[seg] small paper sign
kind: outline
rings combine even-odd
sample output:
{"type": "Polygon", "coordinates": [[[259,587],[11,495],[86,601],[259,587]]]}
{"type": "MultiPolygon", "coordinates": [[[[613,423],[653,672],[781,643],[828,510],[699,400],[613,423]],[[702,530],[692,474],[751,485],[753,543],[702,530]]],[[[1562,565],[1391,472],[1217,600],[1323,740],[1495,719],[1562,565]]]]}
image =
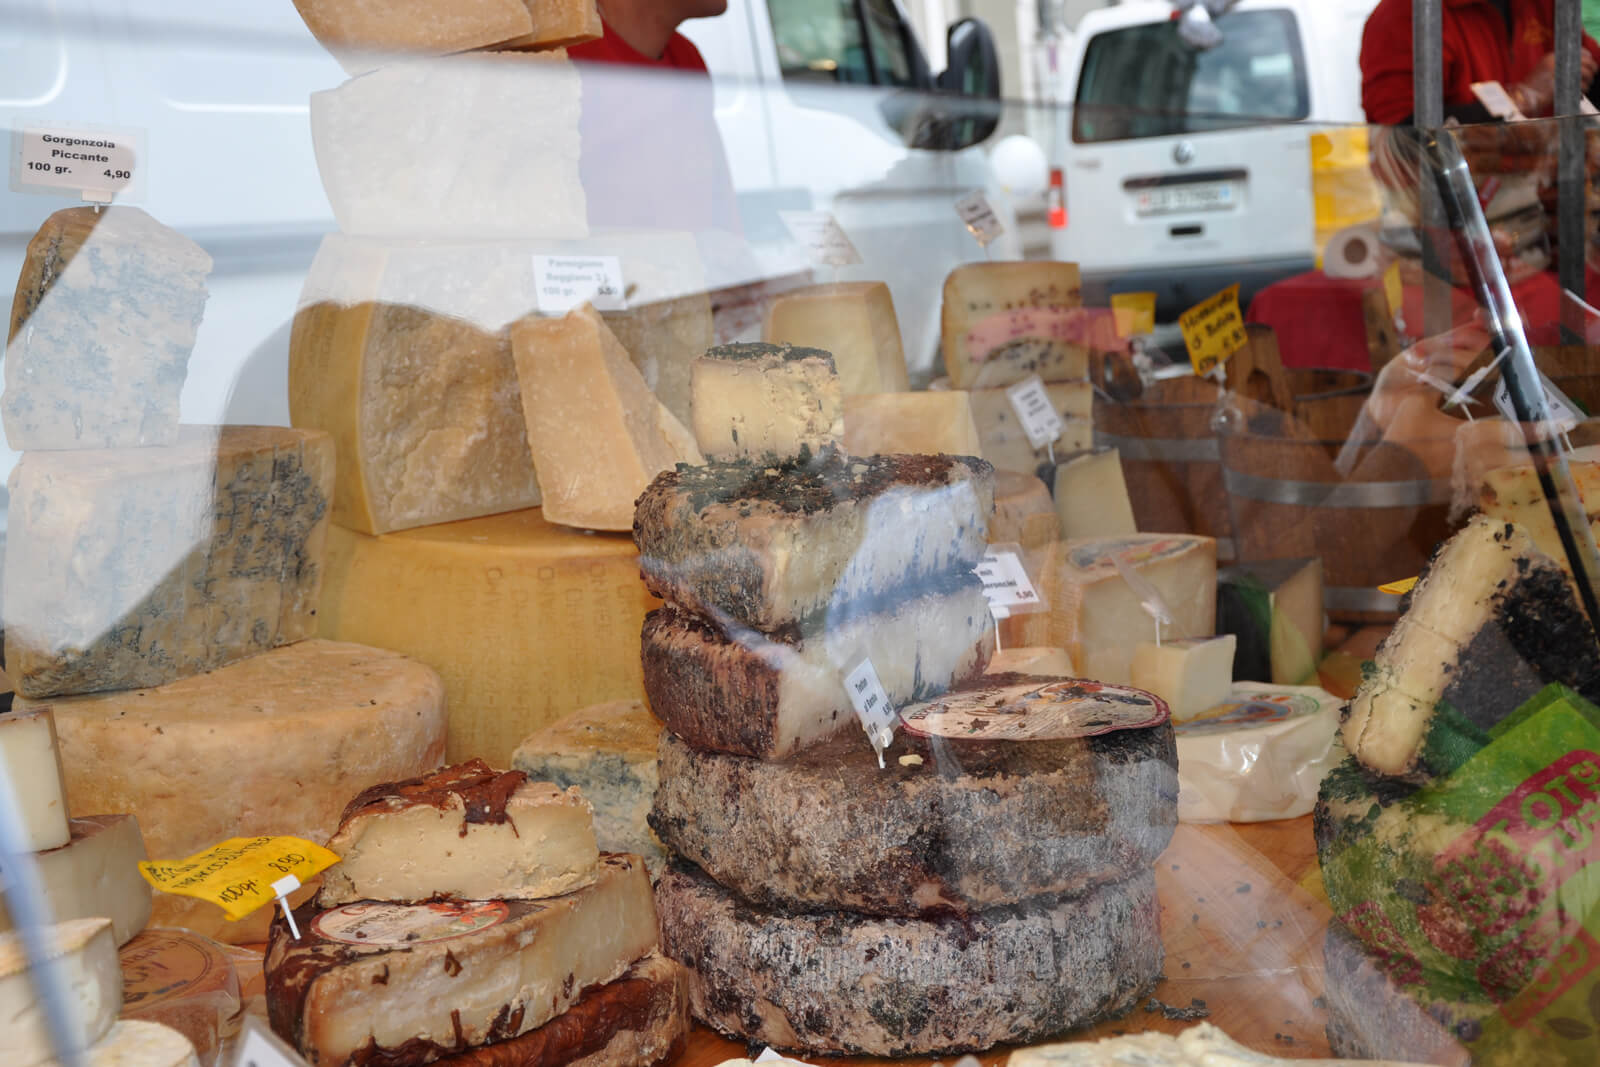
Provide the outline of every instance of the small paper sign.
{"type": "Polygon", "coordinates": [[[955,209],[968,230],[984,249],[1004,231],[1005,227],[996,215],[986,197],[982,191],[976,191],[956,202],[955,209]]]}
{"type": "Polygon", "coordinates": [[[235,837],[181,861],[140,861],[139,868],[146,880],[158,891],[200,899],[221,906],[228,921],[237,921],[278,898],[274,885],[290,874],[303,883],[340,861],[338,855],[309,841],[289,836],[235,837]]]}
{"type": "Polygon", "coordinates": [[[1007,618],[1014,614],[1029,614],[1046,610],[1047,606],[1039,595],[1022,562],[1020,546],[1012,544],[990,545],[974,572],[982,581],[991,612],[996,619],[1007,618]]]}
{"type": "Polygon", "coordinates": [[[1054,407],[1039,375],[1033,375],[1007,389],[1007,397],[1032,447],[1037,451],[1059,439],[1064,429],[1064,422],[1054,407]]]}
{"type": "Polygon", "coordinates": [[[1525,121],[1525,117],[1501,83],[1496,80],[1471,83],[1472,92],[1491,115],[1507,121],[1525,121]]]}
{"type": "MultiPolygon", "coordinates": [[[[1536,431],[1544,438],[1568,433],[1582,422],[1583,417],[1579,410],[1542,371],[1540,376],[1551,417],[1550,421],[1539,425],[1536,431]]],[[[1493,403],[1507,421],[1515,423],[1519,421],[1509,394],[1509,387],[1503,371],[1493,395],[1493,403]]]]}
{"type": "Polygon", "coordinates": [[[63,127],[27,124],[14,129],[11,175],[11,190],[24,193],[75,194],[88,202],[109,204],[120,195],[137,193],[136,184],[142,186],[143,136],[135,131],[86,126],[63,127]]]}
{"type": "Polygon", "coordinates": [[[1239,284],[1235,283],[1180,314],[1179,324],[1195,374],[1204,377],[1245,346],[1246,338],[1243,319],[1239,304],[1239,284]]]}
{"type": "Polygon", "coordinates": [[[1113,313],[1114,325],[1117,336],[1124,339],[1153,332],[1155,327],[1155,311],[1157,295],[1152,291],[1111,294],[1110,302],[1113,313]]]}
{"type": "Polygon", "coordinates": [[[816,264],[834,267],[845,266],[862,262],[860,254],[831,213],[815,212],[780,211],[780,217],[797,242],[805,246],[810,259],[816,264]]]}
{"type": "Polygon", "coordinates": [[[255,1015],[246,1015],[235,1049],[232,1067],[307,1067],[306,1062],[285,1042],[269,1029],[265,1021],[255,1015]]]}
{"type": "Polygon", "coordinates": [[[878,755],[880,767],[883,766],[883,752],[893,740],[896,711],[870,660],[864,657],[845,677],[845,686],[851,703],[878,755]]]}
{"type": "Polygon", "coordinates": [[[1418,577],[1411,577],[1383,584],[1378,587],[1380,592],[1393,595],[1402,595],[1410,591],[1418,583],[1418,577]]]}
{"type": "Polygon", "coordinates": [[[547,314],[563,315],[587,301],[598,311],[619,311],[627,309],[623,277],[619,258],[614,256],[564,256],[534,255],[533,260],[536,308],[547,314]]]}
{"type": "Polygon", "coordinates": [[[1390,312],[1391,319],[1397,319],[1402,315],[1403,307],[1403,287],[1399,264],[1393,262],[1384,272],[1382,278],[1383,286],[1390,312]]]}

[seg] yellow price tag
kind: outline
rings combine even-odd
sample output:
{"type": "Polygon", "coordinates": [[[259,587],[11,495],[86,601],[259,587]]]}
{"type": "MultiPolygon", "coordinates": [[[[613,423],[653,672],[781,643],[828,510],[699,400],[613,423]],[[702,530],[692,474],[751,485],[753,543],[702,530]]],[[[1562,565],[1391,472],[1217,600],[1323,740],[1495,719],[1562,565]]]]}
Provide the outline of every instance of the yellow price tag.
{"type": "Polygon", "coordinates": [[[1380,592],[1396,595],[1402,595],[1410,591],[1418,583],[1418,577],[1412,577],[1384,584],[1378,587],[1380,592]]]}
{"type": "Polygon", "coordinates": [[[1113,294],[1110,299],[1116,333],[1119,338],[1128,338],[1132,336],[1153,333],[1155,326],[1156,293],[1152,292],[1130,292],[1113,294]]]}
{"type": "Polygon", "coordinates": [[[181,861],[149,861],[138,863],[141,874],[158,891],[200,899],[220,906],[229,921],[236,921],[277,899],[272,884],[290,874],[303,883],[341,860],[336,854],[309,841],[289,836],[234,837],[181,861]]]}
{"type": "Polygon", "coordinates": [[[1246,340],[1243,317],[1239,305],[1239,285],[1235,283],[1184,312],[1179,318],[1179,325],[1196,375],[1204,376],[1245,346],[1246,340]]]}
{"type": "Polygon", "coordinates": [[[1392,264],[1384,271],[1382,280],[1392,319],[1401,315],[1403,306],[1403,289],[1398,262],[1392,264]]]}

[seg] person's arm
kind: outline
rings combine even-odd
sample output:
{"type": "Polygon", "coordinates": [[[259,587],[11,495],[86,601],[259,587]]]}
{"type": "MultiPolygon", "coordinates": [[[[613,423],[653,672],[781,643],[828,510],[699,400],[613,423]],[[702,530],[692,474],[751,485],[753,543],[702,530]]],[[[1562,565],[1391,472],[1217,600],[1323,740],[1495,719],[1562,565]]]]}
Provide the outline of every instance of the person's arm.
{"type": "Polygon", "coordinates": [[[1368,122],[1381,125],[1397,125],[1410,122],[1414,112],[1411,8],[1406,0],[1381,0],[1364,25],[1359,61],[1362,78],[1362,103],[1368,122]]]}

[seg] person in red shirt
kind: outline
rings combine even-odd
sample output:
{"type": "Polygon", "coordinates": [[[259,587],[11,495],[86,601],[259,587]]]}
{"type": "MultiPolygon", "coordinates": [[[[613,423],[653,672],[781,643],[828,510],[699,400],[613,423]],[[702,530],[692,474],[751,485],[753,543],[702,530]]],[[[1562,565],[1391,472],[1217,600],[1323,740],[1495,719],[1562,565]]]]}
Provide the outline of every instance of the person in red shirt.
{"type": "MultiPolygon", "coordinates": [[[[1534,118],[1552,115],[1555,89],[1553,43],[1554,0],[1442,0],[1443,91],[1445,116],[1464,123],[1485,122],[1493,118],[1470,90],[1473,82],[1499,81],[1526,117],[1534,118]]],[[[1384,125],[1409,125],[1413,117],[1412,0],[1380,0],[1365,24],[1360,55],[1363,109],[1369,122],[1384,125]]],[[[1595,92],[1593,76],[1600,61],[1600,45],[1585,34],[1581,61],[1584,92],[1595,92]]]]}
{"type": "Polygon", "coordinates": [[[569,48],[569,56],[576,60],[618,63],[705,72],[706,64],[694,44],[676,30],[687,19],[719,16],[725,13],[728,0],[608,0],[599,5],[605,34],[601,39],[569,48]]]}

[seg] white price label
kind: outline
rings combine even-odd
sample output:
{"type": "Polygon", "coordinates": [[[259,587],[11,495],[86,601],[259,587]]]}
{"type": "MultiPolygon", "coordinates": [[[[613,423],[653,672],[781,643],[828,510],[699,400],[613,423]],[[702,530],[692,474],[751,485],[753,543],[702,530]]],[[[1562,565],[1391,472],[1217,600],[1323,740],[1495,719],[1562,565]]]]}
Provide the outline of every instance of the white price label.
{"type": "Polygon", "coordinates": [[[880,768],[883,764],[882,752],[892,743],[897,713],[870,660],[864,657],[845,677],[845,686],[852,705],[879,757],[880,768]]]}
{"type": "Polygon", "coordinates": [[[539,311],[549,314],[564,314],[586,302],[591,303],[597,311],[619,311],[627,309],[622,271],[619,258],[614,256],[569,256],[535,255],[533,259],[536,305],[539,311]]]}
{"type": "Polygon", "coordinates": [[[780,217],[797,242],[805,246],[809,257],[814,263],[825,266],[837,267],[861,263],[861,256],[832,214],[827,212],[780,211],[780,217]]]}
{"type": "Polygon", "coordinates": [[[983,192],[976,191],[956,202],[955,210],[969,231],[982,247],[986,247],[1004,231],[1005,227],[996,215],[983,192]]]}
{"type": "Polygon", "coordinates": [[[1498,80],[1471,83],[1471,90],[1478,100],[1491,115],[1508,121],[1525,121],[1525,117],[1504,87],[1498,80]]]}
{"type": "Polygon", "coordinates": [[[54,194],[71,193],[93,203],[110,203],[118,197],[137,194],[145,163],[142,134],[134,131],[82,126],[61,127],[20,124],[13,132],[11,187],[16,192],[54,194]]]}
{"type": "Polygon", "coordinates": [[[1007,544],[989,547],[974,571],[982,582],[991,612],[997,619],[1044,610],[1046,606],[1032,582],[1022,562],[1019,547],[1007,544]]]}
{"type": "Polygon", "coordinates": [[[1045,447],[1060,438],[1064,428],[1064,422],[1054,407],[1038,374],[1007,388],[1007,396],[1032,447],[1036,450],[1045,447]]]}
{"type": "MultiPolygon", "coordinates": [[[[1573,402],[1541,372],[1540,376],[1551,417],[1549,423],[1542,423],[1539,428],[1540,435],[1545,438],[1568,433],[1579,425],[1584,418],[1573,402]]],[[[1503,370],[1493,397],[1494,405],[1507,420],[1514,423],[1519,421],[1510,397],[1508,384],[1503,370]]]]}
{"type": "Polygon", "coordinates": [[[259,1017],[247,1015],[235,1049],[233,1067],[307,1067],[306,1062],[285,1042],[270,1030],[259,1017]]]}

